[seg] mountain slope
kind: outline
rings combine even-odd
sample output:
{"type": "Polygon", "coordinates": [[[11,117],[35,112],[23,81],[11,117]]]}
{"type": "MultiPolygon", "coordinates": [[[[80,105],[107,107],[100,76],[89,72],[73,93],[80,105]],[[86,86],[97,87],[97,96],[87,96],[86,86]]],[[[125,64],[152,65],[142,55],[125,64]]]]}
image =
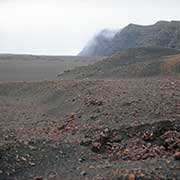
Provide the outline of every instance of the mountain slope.
{"type": "Polygon", "coordinates": [[[109,56],[126,49],[138,47],[160,47],[171,48],[180,49],[180,21],[170,21],[172,22],[164,21],[160,21],[153,25],[143,26],[134,24],[130,24],[123,29],[115,33],[113,37],[109,38],[109,37],[104,36],[102,32],[95,37],[93,41],[93,43],[88,44],[80,53],[79,55],[84,56],[109,56]]]}
{"type": "Polygon", "coordinates": [[[104,29],[106,30],[103,30],[99,33],[91,40],[88,43],[79,54],[79,56],[87,56],[85,55],[92,56],[100,56],[98,55],[102,54],[106,55],[112,52],[111,51],[110,45],[114,36],[116,35],[117,31],[115,31],[104,29]]]}
{"type": "Polygon", "coordinates": [[[161,75],[170,75],[180,73],[180,51],[173,49],[163,48],[145,47],[139,48],[129,49],[118,54],[114,55],[107,59],[98,62],[92,65],[81,67],[76,68],[68,72],[63,73],[60,77],[63,79],[83,79],[87,78],[94,79],[113,79],[124,78],[145,77],[161,75]]]}

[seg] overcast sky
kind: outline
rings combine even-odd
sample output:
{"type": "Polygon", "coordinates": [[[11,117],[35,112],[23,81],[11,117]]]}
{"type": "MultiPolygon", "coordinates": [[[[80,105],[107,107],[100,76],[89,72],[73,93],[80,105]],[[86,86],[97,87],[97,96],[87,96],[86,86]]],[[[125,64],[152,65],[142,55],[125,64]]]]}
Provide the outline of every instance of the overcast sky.
{"type": "Polygon", "coordinates": [[[82,49],[89,39],[91,39],[95,33],[105,28],[115,29],[119,29],[131,23],[141,24],[145,25],[154,23],[159,20],[180,20],[180,0],[0,0],[0,53],[40,54],[61,55],[75,55],[82,49]]]}

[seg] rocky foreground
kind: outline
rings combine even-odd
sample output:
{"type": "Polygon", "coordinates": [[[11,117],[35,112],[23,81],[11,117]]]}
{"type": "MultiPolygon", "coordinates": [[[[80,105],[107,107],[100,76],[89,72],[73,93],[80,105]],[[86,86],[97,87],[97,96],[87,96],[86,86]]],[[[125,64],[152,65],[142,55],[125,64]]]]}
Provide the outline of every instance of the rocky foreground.
{"type": "Polygon", "coordinates": [[[0,83],[0,180],[68,180],[73,179],[115,180],[122,179],[135,180],[180,179],[180,88],[180,77],[166,78],[151,78],[116,80],[112,81],[108,80],[95,80],[89,81],[85,80],[29,82],[5,83],[0,83]]]}

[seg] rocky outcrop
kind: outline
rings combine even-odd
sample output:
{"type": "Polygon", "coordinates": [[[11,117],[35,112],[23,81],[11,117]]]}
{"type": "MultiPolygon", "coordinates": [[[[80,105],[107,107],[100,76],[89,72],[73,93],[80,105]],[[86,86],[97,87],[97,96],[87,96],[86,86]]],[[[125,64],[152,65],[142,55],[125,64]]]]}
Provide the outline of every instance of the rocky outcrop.
{"type": "Polygon", "coordinates": [[[101,32],[81,51],[79,55],[84,56],[110,56],[122,50],[139,47],[160,47],[169,48],[180,49],[180,21],[170,21],[172,22],[164,21],[160,21],[153,25],[143,26],[134,24],[130,24],[123,29],[113,33],[110,30],[108,33],[107,29],[105,34],[104,31],[101,32]],[[111,37],[107,36],[107,34],[113,34],[111,37]]]}

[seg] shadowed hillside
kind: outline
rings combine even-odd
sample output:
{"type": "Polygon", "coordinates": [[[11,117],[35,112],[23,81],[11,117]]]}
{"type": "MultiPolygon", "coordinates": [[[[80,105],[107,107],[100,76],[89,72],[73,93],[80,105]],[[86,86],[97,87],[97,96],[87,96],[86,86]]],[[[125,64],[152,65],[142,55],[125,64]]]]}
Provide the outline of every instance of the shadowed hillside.
{"type": "Polygon", "coordinates": [[[133,48],[138,47],[147,47],[152,46],[170,48],[180,49],[180,21],[170,21],[172,22],[164,21],[160,21],[153,25],[143,26],[134,24],[130,24],[123,29],[115,33],[115,35],[111,38],[104,36],[102,32],[94,38],[93,43],[89,44],[81,51],[79,55],[86,56],[109,56],[114,54],[125,49],[133,48]]]}

